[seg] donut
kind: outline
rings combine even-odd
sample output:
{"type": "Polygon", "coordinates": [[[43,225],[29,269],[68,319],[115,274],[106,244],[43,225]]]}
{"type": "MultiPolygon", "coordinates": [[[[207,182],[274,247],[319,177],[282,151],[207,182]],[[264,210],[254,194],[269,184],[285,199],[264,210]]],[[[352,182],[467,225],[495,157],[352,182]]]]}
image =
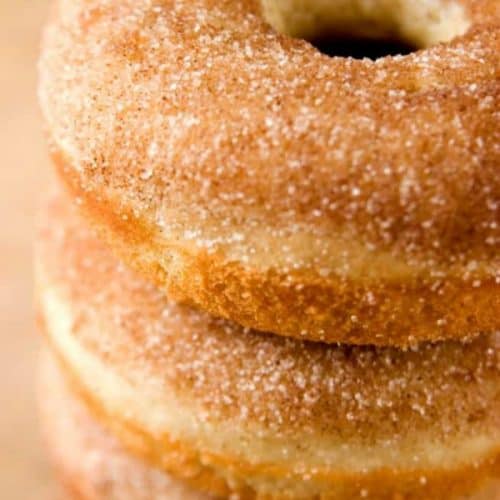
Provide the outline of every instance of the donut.
{"type": "Polygon", "coordinates": [[[209,496],[198,493],[170,477],[162,471],[154,469],[127,452],[121,445],[92,415],[85,406],[73,393],[53,355],[45,347],[40,358],[39,379],[39,397],[40,415],[45,438],[56,474],[65,493],[64,500],[211,500],[209,496]]]}
{"type": "MultiPolygon", "coordinates": [[[[75,395],[65,379],[64,373],[59,364],[49,350],[45,348],[40,360],[40,412],[45,435],[56,471],[66,492],[65,500],[209,500],[213,497],[196,492],[158,470],[153,469],[132,455],[98,422],[85,405],[75,395]]],[[[492,500],[498,495],[499,483],[491,480],[482,490],[463,498],[463,500],[492,500]]]]}
{"type": "Polygon", "coordinates": [[[36,255],[37,300],[43,332],[76,392],[96,417],[131,453],[202,491],[221,496],[237,495],[244,499],[345,499],[369,497],[375,499],[459,499],[475,493],[500,476],[500,377],[499,334],[484,334],[466,343],[452,340],[436,344],[424,344],[405,350],[390,347],[331,345],[282,337],[254,331],[175,302],[115,258],[80,220],[68,202],[56,195],[41,216],[36,255]]]}
{"type": "Polygon", "coordinates": [[[500,330],[500,222],[499,129],[500,65],[500,8],[497,0],[376,1],[265,1],[265,9],[255,0],[75,0],[57,0],[45,34],[40,64],[39,94],[52,156],[60,176],[94,226],[122,258],[178,300],[250,328],[298,338],[335,343],[408,346],[424,341],[464,338],[500,330]],[[324,17],[332,31],[344,27],[373,36],[392,34],[414,44],[421,49],[403,57],[383,57],[375,61],[326,56],[307,41],[286,35],[287,29],[311,36],[311,24],[299,19],[316,4],[314,20],[324,17]],[[296,28],[286,13],[301,4],[296,28]]]}

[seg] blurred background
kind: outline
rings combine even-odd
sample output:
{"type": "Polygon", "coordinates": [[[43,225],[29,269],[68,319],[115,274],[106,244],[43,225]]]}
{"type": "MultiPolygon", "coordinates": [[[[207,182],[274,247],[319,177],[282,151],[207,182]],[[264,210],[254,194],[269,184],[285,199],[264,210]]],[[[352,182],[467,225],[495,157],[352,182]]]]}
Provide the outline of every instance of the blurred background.
{"type": "Polygon", "coordinates": [[[45,461],[38,429],[34,383],[38,347],[39,343],[35,329],[32,305],[32,249],[33,223],[36,204],[45,185],[49,168],[36,98],[36,63],[41,28],[47,13],[48,0],[0,0],[0,150],[2,166],[0,170],[0,212],[1,220],[0,253],[0,500],[55,500],[49,470],[45,461]]]}

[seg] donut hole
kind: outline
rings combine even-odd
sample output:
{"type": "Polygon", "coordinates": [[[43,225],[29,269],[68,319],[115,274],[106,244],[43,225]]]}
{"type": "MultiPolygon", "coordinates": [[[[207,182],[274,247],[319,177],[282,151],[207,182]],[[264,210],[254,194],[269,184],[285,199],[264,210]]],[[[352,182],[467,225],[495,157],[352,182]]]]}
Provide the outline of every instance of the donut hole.
{"type": "Polygon", "coordinates": [[[332,37],[323,37],[308,41],[317,48],[322,53],[332,57],[351,57],[357,59],[361,59],[368,58],[374,60],[387,56],[406,55],[419,49],[420,48],[401,40],[380,39],[345,37],[341,37],[336,36],[332,37]]]}
{"type": "Polygon", "coordinates": [[[413,0],[334,0],[261,0],[263,15],[267,22],[277,31],[291,37],[303,39],[310,42],[322,52],[331,56],[377,59],[389,55],[405,55],[417,50],[427,48],[441,42],[448,42],[454,38],[464,34],[470,26],[470,22],[462,5],[455,0],[437,0],[430,2],[421,2],[413,0]]]}

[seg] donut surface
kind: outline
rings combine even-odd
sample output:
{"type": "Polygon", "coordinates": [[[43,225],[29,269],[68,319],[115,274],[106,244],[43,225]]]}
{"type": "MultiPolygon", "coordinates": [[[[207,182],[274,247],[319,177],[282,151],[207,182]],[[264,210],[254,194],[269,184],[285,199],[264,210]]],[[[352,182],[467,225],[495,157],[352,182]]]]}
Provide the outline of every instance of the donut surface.
{"type": "MultiPolygon", "coordinates": [[[[257,330],[328,342],[406,346],[420,341],[463,337],[500,330],[499,199],[500,6],[498,0],[362,1],[339,2],[334,16],[319,10],[333,31],[347,25],[402,37],[425,48],[404,57],[386,57],[375,61],[325,56],[307,42],[280,34],[265,21],[265,11],[279,29],[287,26],[287,6],[297,7],[298,2],[266,2],[267,11],[255,0],[57,0],[45,35],[40,65],[40,98],[53,156],[63,179],[101,231],[124,258],[178,299],[257,330]]],[[[302,2],[303,10],[336,2],[302,2]]]]}
{"type": "Polygon", "coordinates": [[[475,492],[500,474],[500,403],[498,334],[481,336],[467,344],[451,341],[435,345],[425,344],[407,351],[390,348],[332,346],[259,333],[175,303],[116,261],[60,200],[50,204],[39,234],[36,262],[38,301],[47,337],[77,389],[97,416],[133,453],[204,490],[221,495],[237,493],[243,498],[277,499],[333,499],[368,498],[456,499],[475,492]]]}
{"type": "Polygon", "coordinates": [[[209,496],[198,493],[170,477],[162,471],[155,469],[127,452],[121,445],[90,413],[85,404],[78,399],[71,389],[57,361],[48,349],[44,349],[40,360],[39,381],[39,401],[41,422],[53,465],[66,494],[63,500],[211,500],[209,496]]]}
{"type": "MultiPolygon", "coordinates": [[[[172,479],[163,472],[153,469],[126,450],[99,422],[73,392],[65,377],[64,371],[51,353],[47,349],[43,354],[40,365],[40,402],[42,423],[54,466],[62,483],[68,492],[66,500],[210,500],[210,496],[195,492],[179,482],[172,479]]],[[[463,496],[461,500],[495,500],[500,494],[500,485],[498,481],[490,481],[479,491],[471,495],[463,496]]],[[[233,495],[231,500],[238,500],[239,496],[233,495]]]]}

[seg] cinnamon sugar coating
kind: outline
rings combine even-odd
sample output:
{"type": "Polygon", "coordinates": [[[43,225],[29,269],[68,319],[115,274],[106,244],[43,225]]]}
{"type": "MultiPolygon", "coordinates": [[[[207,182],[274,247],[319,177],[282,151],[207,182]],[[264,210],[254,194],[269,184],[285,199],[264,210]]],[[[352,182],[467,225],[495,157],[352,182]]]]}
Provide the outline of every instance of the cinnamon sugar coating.
{"type": "Polygon", "coordinates": [[[59,355],[69,363],[68,371],[75,371],[72,360],[49,326],[54,324],[45,297],[55,294],[70,314],[66,332],[84,352],[90,353],[108,373],[117,374],[140,395],[154,394],[153,400],[163,404],[162,416],[173,410],[168,398],[179,398],[174,410],[195,421],[195,436],[176,435],[171,428],[149,429],[138,416],[142,407],[148,416],[154,413],[145,401],[124,411],[108,406],[112,393],[88,392],[96,373],[82,371],[75,379],[105,421],[135,452],[181,476],[183,461],[173,454],[170,443],[190,449],[189,456],[198,457],[197,467],[217,477],[210,484],[226,484],[214,493],[245,492],[246,498],[267,498],[269,482],[286,481],[283,492],[302,491],[307,499],[330,487],[332,492],[342,484],[346,491],[360,491],[368,486],[373,498],[390,498],[395,491],[419,491],[436,500],[444,490],[453,494],[473,489],[485,479],[497,477],[499,460],[499,376],[500,366],[498,334],[482,336],[466,344],[451,341],[435,345],[427,344],[405,351],[392,348],[333,346],[278,337],[253,331],[175,303],[110,256],[107,249],[81,223],[65,202],[55,199],[45,213],[38,239],[37,257],[39,298],[49,337],[59,355]],[[457,456],[461,444],[478,439],[483,443],[457,456]],[[373,460],[371,449],[386,466],[372,470],[367,464],[373,460]],[[202,434],[205,427],[209,426],[223,452],[202,434]],[[334,452],[344,460],[356,460],[342,469],[339,461],[329,461],[334,452]],[[430,463],[432,456],[443,456],[439,465],[430,463]],[[227,430],[234,436],[224,441],[227,430]],[[271,469],[264,464],[277,463],[271,469]]]}
{"type": "Polygon", "coordinates": [[[57,0],[45,35],[40,65],[40,99],[53,152],[64,179],[118,252],[177,298],[255,329],[328,342],[407,345],[424,340],[464,337],[499,330],[500,178],[499,174],[500,11],[497,0],[437,0],[425,3],[438,9],[453,4],[462,13],[455,38],[402,57],[387,57],[376,61],[326,57],[307,42],[281,35],[265,22],[259,2],[251,0],[90,0],[57,0]]]}

